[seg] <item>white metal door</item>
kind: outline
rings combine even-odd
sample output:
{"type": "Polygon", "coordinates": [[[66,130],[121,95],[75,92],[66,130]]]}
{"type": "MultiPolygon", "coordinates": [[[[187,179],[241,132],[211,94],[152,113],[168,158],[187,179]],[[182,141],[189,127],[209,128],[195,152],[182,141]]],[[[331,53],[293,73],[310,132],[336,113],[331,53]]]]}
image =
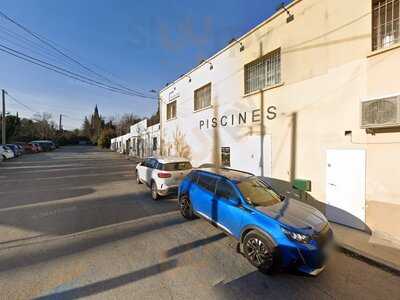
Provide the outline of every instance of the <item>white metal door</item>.
{"type": "Polygon", "coordinates": [[[248,136],[245,141],[242,145],[246,148],[242,149],[241,163],[244,167],[240,166],[238,169],[246,170],[256,175],[262,175],[267,177],[271,177],[272,164],[271,135],[264,135],[263,141],[259,135],[253,136],[248,136]],[[263,155],[261,155],[261,149],[263,149],[263,155]],[[263,143],[263,148],[261,148],[261,143],[263,143]],[[244,159],[248,155],[248,160],[244,159]],[[263,166],[263,175],[262,172],[262,164],[263,166]]]}
{"type": "Polygon", "coordinates": [[[326,198],[327,207],[326,212],[328,219],[334,222],[360,229],[365,229],[365,150],[359,149],[337,149],[333,150],[327,150],[327,159],[326,198]]]}

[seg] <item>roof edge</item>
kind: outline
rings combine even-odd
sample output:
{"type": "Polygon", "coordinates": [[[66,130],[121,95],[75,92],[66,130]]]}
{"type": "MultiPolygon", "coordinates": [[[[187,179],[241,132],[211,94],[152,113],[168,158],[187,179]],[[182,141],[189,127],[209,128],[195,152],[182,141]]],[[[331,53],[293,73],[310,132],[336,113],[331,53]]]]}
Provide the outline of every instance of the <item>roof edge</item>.
{"type": "MultiPolygon", "coordinates": [[[[285,13],[285,10],[281,9],[280,10],[276,12],[265,20],[238,38],[237,37],[236,42],[233,42],[227,45],[223,48],[221,49],[213,55],[206,59],[202,62],[170,83],[159,91],[160,94],[176,83],[182,79],[187,75],[189,75],[204,65],[208,63],[208,61],[215,58],[226,51],[232,47],[237,43],[241,41],[251,34],[258,30],[260,28],[267,24],[282,14],[285,13]]],[[[285,6],[288,9],[292,7],[297,4],[304,0],[293,0],[293,1],[285,6]]]]}

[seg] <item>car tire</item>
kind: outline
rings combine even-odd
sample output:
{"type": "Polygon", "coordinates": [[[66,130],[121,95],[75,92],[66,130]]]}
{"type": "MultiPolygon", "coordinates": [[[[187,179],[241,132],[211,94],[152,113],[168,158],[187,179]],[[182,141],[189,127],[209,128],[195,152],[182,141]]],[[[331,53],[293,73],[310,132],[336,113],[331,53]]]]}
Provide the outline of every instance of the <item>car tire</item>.
{"type": "Polygon", "coordinates": [[[137,184],[142,184],[141,180],[140,180],[138,172],[136,170],[136,180],[137,184]]]}
{"type": "Polygon", "coordinates": [[[252,265],[258,268],[262,273],[271,274],[277,270],[278,262],[279,261],[278,256],[277,249],[269,238],[254,229],[253,231],[251,231],[244,237],[242,247],[244,255],[252,265]]]}
{"type": "Polygon", "coordinates": [[[151,187],[151,195],[153,200],[157,201],[160,197],[157,190],[157,186],[155,182],[153,181],[152,180],[151,187]]]}
{"type": "Polygon", "coordinates": [[[181,214],[185,219],[192,220],[197,218],[195,214],[194,213],[189,197],[186,195],[182,195],[179,199],[178,201],[179,207],[181,214]]]}

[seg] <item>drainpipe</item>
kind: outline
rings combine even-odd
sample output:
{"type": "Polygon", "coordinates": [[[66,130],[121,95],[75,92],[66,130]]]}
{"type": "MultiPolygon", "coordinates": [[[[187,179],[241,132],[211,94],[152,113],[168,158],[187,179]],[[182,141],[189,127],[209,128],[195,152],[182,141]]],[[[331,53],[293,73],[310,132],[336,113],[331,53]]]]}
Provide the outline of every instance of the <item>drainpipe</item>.
{"type": "Polygon", "coordinates": [[[264,126],[264,94],[263,90],[260,90],[260,106],[261,118],[260,127],[261,125],[260,132],[260,164],[261,176],[264,176],[264,138],[265,133],[264,126]]]}

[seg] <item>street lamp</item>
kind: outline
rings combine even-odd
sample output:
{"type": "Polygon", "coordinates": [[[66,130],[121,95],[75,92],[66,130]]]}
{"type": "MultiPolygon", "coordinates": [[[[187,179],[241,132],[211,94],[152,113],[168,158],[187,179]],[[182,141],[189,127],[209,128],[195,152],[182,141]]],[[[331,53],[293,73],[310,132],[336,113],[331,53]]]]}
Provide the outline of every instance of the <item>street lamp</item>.
{"type": "Polygon", "coordinates": [[[210,61],[206,61],[209,65],[210,63],[210,70],[213,70],[213,65],[210,61]]]}
{"type": "Polygon", "coordinates": [[[294,20],[294,15],[290,13],[290,12],[286,7],[284,2],[282,2],[277,8],[277,10],[283,9],[287,14],[288,15],[287,19],[287,23],[289,23],[294,20]]]}

